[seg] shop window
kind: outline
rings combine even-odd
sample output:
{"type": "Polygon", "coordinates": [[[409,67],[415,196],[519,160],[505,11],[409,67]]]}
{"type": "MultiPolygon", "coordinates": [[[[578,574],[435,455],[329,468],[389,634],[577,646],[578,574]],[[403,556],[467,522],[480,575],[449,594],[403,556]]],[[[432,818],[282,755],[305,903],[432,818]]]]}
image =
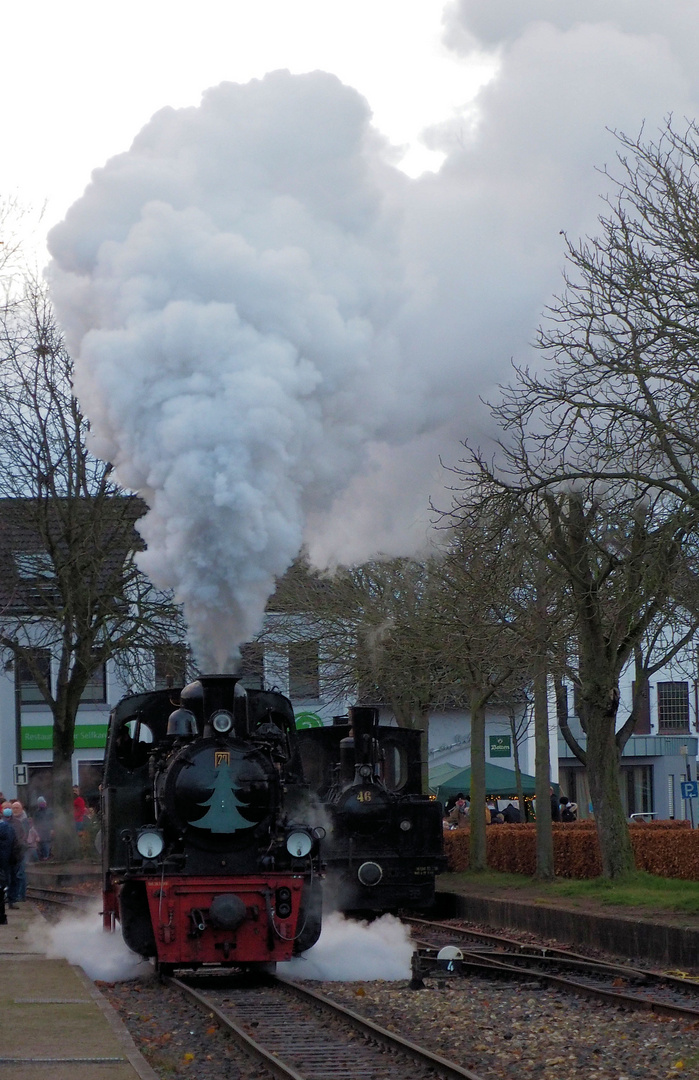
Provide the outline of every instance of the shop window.
{"type": "Polygon", "coordinates": [[[289,696],[293,699],[317,699],[319,695],[319,649],[317,641],[304,641],[289,644],[289,696]]]}
{"type": "Polygon", "coordinates": [[[662,682],[657,684],[658,716],[659,732],[689,732],[689,687],[688,682],[662,682]]]}

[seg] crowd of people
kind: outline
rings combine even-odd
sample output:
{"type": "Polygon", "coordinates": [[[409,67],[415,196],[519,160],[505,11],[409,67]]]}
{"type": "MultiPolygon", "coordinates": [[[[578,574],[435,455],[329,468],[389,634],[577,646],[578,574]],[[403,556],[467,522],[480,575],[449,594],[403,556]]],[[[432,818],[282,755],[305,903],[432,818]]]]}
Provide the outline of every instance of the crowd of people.
{"type": "MultiPolygon", "coordinates": [[[[0,925],[7,924],[6,908],[14,909],[26,899],[27,882],[26,867],[31,862],[43,862],[51,859],[54,834],[53,812],[48,806],[46,798],[40,795],[29,815],[20,800],[7,800],[0,791],[0,925]]],[[[81,841],[93,816],[77,786],[73,789],[73,816],[76,832],[81,841]]]]}
{"type": "MultiPolygon", "coordinates": [[[[446,831],[469,825],[471,814],[470,797],[461,792],[446,801],[444,809],[443,826],[446,831]]],[[[519,823],[522,819],[520,809],[510,801],[501,811],[496,800],[488,800],[485,805],[485,820],[487,825],[505,823],[519,823]]],[[[551,808],[552,820],[568,822],[577,820],[577,804],[571,801],[563,795],[557,797],[551,788],[551,808]]]]}

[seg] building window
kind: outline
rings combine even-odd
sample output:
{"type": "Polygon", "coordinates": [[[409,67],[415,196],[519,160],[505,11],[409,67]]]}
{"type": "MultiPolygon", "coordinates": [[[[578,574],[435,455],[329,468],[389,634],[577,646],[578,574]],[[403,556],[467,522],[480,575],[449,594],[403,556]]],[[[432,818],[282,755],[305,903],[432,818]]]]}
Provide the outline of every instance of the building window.
{"type": "Polygon", "coordinates": [[[262,644],[257,642],[251,642],[240,645],[241,661],[239,675],[244,686],[248,689],[264,689],[264,650],[262,644]]]}
{"type": "Polygon", "coordinates": [[[621,770],[622,788],[622,801],[628,818],[633,814],[639,815],[643,814],[652,815],[654,809],[653,802],[653,789],[652,785],[653,773],[653,765],[639,765],[635,766],[622,766],[621,770]]]}
{"type": "Polygon", "coordinates": [[[100,662],[91,675],[86,685],[81,698],[81,703],[104,703],[107,699],[106,670],[106,666],[105,662],[100,662]]]}
{"type": "Polygon", "coordinates": [[[689,687],[688,682],[662,682],[657,684],[659,732],[689,732],[689,687]]]}
{"type": "Polygon", "coordinates": [[[317,641],[304,641],[289,644],[289,696],[296,699],[319,698],[319,650],[317,641]]]}
{"type": "Polygon", "coordinates": [[[48,686],[49,694],[51,690],[51,655],[49,649],[35,649],[33,653],[32,668],[27,660],[20,658],[17,667],[17,676],[20,692],[20,701],[24,704],[47,704],[40,689],[32,669],[38,670],[48,686]]]}
{"type": "Polygon", "coordinates": [[[639,683],[632,681],[632,696],[636,709],[636,722],[634,728],[634,734],[651,734],[650,689],[646,679],[639,683]]]}
{"type": "Polygon", "coordinates": [[[45,552],[14,552],[13,557],[17,574],[21,579],[29,581],[55,581],[56,573],[53,561],[49,553],[45,552]]]}
{"type": "Polygon", "coordinates": [[[168,689],[174,687],[183,687],[187,681],[187,646],[182,643],[172,643],[155,647],[154,652],[154,689],[168,689]]]}

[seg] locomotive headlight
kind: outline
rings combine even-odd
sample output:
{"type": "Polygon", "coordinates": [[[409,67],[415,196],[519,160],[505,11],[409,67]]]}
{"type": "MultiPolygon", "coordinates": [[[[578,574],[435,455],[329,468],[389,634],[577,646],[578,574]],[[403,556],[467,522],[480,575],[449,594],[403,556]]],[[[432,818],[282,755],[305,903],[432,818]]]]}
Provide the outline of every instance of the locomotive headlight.
{"type": "Polygon", "coordinates": [[[307,832],[299,831],[294,831],[287,836],[286,843],[287,852],[294,857],[303,857],[309,854],[311,850],[313,841],[311,837],[307,832]]]}
{"type": "Polygon", "coordinates": [[[159,832],[153,829],[144,829],[139,834],[136,841],[136,846],[139,853],[144,859],[155,859],[162,853],[164,845],[163,837],[159,832]]]}
{"type": "Polygon", "coordinates": [[[228,733],[233,728],[233,716],[227,710],[220,710],[211,715],[211,723],[213,728],[217,733],[222,734],[228,733]]]}
{"type": "Polygon", "coordinates": [[[372,775],[372,769],[370,765],[364,764],[359,769],[359,774],[362,778],[367,779],[372,775]]]}
{"type": "Polygon", "coordinates": [[[412,826],[412,822],[408,819],[404,819],[400,821],[399,827],[403,832],[407,832],[411,830],[412,826]]]}

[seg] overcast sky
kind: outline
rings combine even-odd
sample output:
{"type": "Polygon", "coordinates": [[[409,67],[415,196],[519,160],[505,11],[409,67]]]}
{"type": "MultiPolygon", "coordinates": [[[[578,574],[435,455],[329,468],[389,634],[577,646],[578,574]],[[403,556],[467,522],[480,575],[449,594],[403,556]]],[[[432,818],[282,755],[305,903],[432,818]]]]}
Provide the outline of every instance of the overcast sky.
{"type": "Polygon", "coordinates": [[[646,0],[457,0],[441,10],[438,0],[165,4],[155,0],[103,8],[73,1],[60,5],[28,3],[7,13],[3,30],[3,144],[5,185],[36,201],[50,196],[49,225],[61,218],[97,170],[89,190],[52,234],[53,288],[78,366],[79,387],[105,451],[117,462],[121,477],[159,505],[150,518],[151,572],[166,582],[188,561],[182,553],[206,527],[193,516],[183,533],[173,528],[209,476],[216,482],[208,497],[224,507],[211,551],[192,558],[183,592],[224,596],[222,583],[200,573],[228,557],[231,507],[244,504],[253,525],[236,550],[240,565],[251,566],[251,551],[262,553],[242,606],[259,607],[269,580],[303,538],[320,561],[413,551],[425,536],[428,498],[444,503],[445,478],[438,460],[458,461],[460,439],[486,439],[490,421],[478,397],[493,397],[513,358],[525,363],[541,312],[560,283],[563,229],[573,237],[594,230],[605,182],[598,169],[614,160],[612,129],[655,132],[665,115],[696,116],[699,7],[683,0],[665,6],[646,0]],[[193,422],[212,436],[194,455],[172,456],[193,422]],[[247,407],[233,447],[222,433],[243,398],[247,407]],[[216,462],[233,460],[251,465],[246,477],[218,474],[216,462]],[[270,424],[279,438],[271,458],[266,454],[270,424]],[[182,408],[196,393],[201,412],[182,408]]]}
{"type": "Polygon", "coordinates": [[[441,43],[442,15],[439,0],[352,0],[201,0],[195,5],[178,0],[123,0],[118,4],[96,4],[87,0],[28,0],[21,4],[7,4],[3,10],[0,85],[3,103],[2,130],[3,190],[18,190],[36,204],[49,200],[51,221],[56,220],[83,191],[93,168],[130,145],[136,133],[159,107],[197,105],[205,88],[226,80],[244,82],[281,67],[296,73],[323,68],[361,91],[370,101],[377,125],[397,143],[411,149],[404,165],[413,172],[440,159],[416,143],[420,130],[468,98],[490,67],[475,56],[464,62],[441,43]]]}

